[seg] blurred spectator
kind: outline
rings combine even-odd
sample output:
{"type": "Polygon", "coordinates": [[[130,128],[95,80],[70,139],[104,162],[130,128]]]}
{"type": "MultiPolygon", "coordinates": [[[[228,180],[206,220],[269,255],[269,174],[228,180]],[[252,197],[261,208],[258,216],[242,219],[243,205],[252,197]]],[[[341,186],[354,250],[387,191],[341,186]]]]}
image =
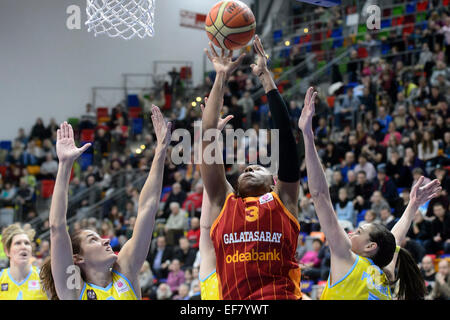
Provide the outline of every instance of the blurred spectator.
{"type": "Polygon", "coordinates": [[[141,289],[142,294],[142,298],[150,295],[151,288],[153,287],[153,275],[151,271],[149,262],[145,260],[140,270],[138,277],[139,285],[141,289]]]}
{"type": "Polygon", "coordinates": [[[189,241],[191,248],[197,249],[199,248],[200,232],[200,219],[196,217],[192,217],[190,222],[191,226],[189,230],[188,231],[186,236],[189,241]]]}
{"type": "Polygon", "coordinates": [[[368,161],[367,155],[363,153],[359,154],[358,163],[354,168],[354,172],[364,171],[366,175],[366,179],[371,182],[376,176],[376,172],[375,168],[372,163],[368,161]]]}
{"type": "Polygon", "coordinates": [[[80,120],[79,127],[80,130],[87,129],[93,129],[95,126],[97,122],[97,115],[94,109],[90,103],[89,102],[86,106],[85,113],[81,116],[80,120]]]}
{"type": "Polygon", "coordinates": [[[426,247],[427,253],[435,254],[437,251],[444,250],[445,253],[450,253],[450,214],[444,207],[441,203],[435,203],[433,206],[433,213],[435,217],[432,222],[432,241],[425,243],[426,247]]]}
{"type": "Polygon", "coordinates": [[[366,224],[373,223],[379,223],[380,221],[377,217],[376,213],[372,210],[368,210],[365,212],[364,219],[365,220],[360,221],[357,227],[360,227],[366,224]]]}
{"type": "Polygon", "coordinates": [[[437,300],[450,300],[450,281],[449,264],[447,260],[444,259],[439,262],[438,267],[438,271],[435,276],[435,281],[433,289],[431,295],[432,299],[437,300]]]}
{"type": "Polygon", "coordinates": [[[171,290],[169,285],[165,283],[161,283],[158,287],[157,292],[157,300],[171,300],[171,298],[173,294],[171,290]]]}
{"type": "Polygon", "coordinates": [[[335,207],[336,215],[337,213],[338,220],[348,221],[353,227],[355,219],[355,214],[352,201],[347,198],[347,191],[345,188],[341,188],[340,190],[339,188],[339,195],[338,197],[339,199],[335,207]]]}
{"type": "Polygon", "coordinates": [[[389,209],[390,211],[390,207],[386,200],[383,197],[380,191],[375,191],[370,199],[371,205],[371,210],[378,216],[376,217],[380,217],[381,211],[383,209],[389,209]]]}
{"type": "Polygon", "coordinates": [[[178,239],[179,246],[175,249],[174,254],[174,258],[178,260],[179,260],[181,266],[181,270],[185,270],[192,267],[196,257],[196,250],[190,247],[190,245],[189,241],[186,237],[182,237],[178,239]]]}
{"type": "Polygon", "coordinates": [[[177,182],[172,185],[172,189],[169,194],[164,204],[163,211],[164,214],[159,218],[163,218],[166,219],[169,217],[170,213],[170,203],[175,202],[182,206],[187,197],[186,193],[182,190],[181,184],[177,182]]]}
{"type": "Polygon", "coordinates": [[[29,139],[31,140],[35,138],[36,138],[42,141],[43,140],[48,137],[48,133],[43,123],[43,122],[42,118],[37,118],[37,119],[34,125],[31,130],[29,139]]]}
{"type": "Polygon", "coordinates": [[[58,170],[58,162],[54,160],[52,154],[47,152],[45,160],[41,165],[39,178],[42,179],[50,179],[52,180],[56,178],[56,174],[58,170]]]}
{"type": "Polygon", "coordinates": [[[203,196],[203,183],[199,182],[195,185],[195,191],[188,195],[185,200],[182,206],[182,208],[188,212],[190,212],[194,211],[197,217],[198,216],[199,218],[199,212],[201,209],[202,202],[203,196]]]}
{"type": "Polygon", "coordinates": [[[189,291],[190,289],[188,285],[184,283],[182,283],[178,288],[178,294],[176,294],[173,298],[173,300],[189,300],[189,291]]]}
{"type": "Polygon", "coordinates": [[[157,279],[167,278],[168,274],[168,269],[170,262],[173,258],[173,252],[172,247],[166,245],[166,240],[165,236],[159,236],[156,240],[156,247],[152,250],[147,258],[150,264],[153,273],[157,279]]]}
{"type": "Polygon", "coordinates": [[[179,238],[184,235],[184,231],[187,230],[187,226],[188,222],[187,215],[186,211],[182,210],[177,202],[172,202],[170,205],[171,212],[167,221],[164,228],[167,239],[167,243],[172,246],[176,244],[179,238]]]}
{"type": "Polygon", "coordinates": [[[185,280],[184,271],[181,270],[180,265],[180,261],[177,259],[173,259],[170,264],[169,269],[170,270],[167,279],[167,283],[171,289],[172,293],[177,294],[178,292],[179,286],[185,282],[185,280]]]}
{"type": "Polygon", "coordinates": [[[421,266],[420,270],[423,278],[426,284],[427,291],[427,295],[429,295],[434,287],[435,275],[436,274],[434,264],[433,258],[429,255],[425,255],[422,260],[421,262],[421,266]]]}
{"type": "Polygon", "coordinates": [[[390,209],[388,208],[382,208],[380,212],[380,221],[388,230],[392,230],[393,226],[397,223],[398,219],[395,218],[392,214],[390,209]]]}
{"type": "Polygon", "coordinates": [[[386,166],[383,165],[378,167],[377,179],[375,179],[374,184],[374,189],[380,191],[382,194],[384,199],[386,199],[391,207],[395,207],[396,201],[398,198],[397,188],[395,184],[392,179],[387,176],[386,171],[386,166]]]}

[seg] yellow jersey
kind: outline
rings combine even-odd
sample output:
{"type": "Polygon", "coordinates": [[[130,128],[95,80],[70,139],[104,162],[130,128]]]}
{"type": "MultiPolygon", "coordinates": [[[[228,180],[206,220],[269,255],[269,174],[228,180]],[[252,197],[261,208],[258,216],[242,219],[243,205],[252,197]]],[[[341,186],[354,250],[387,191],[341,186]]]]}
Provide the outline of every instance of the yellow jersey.
{"type": "Polygon", "coordinates": [[[213,272],[204,279],[198,279],[200,280],[201,290],[201,300],[220,300],[219,293],[218,281],[215,269],[213,272]]]}
{"type": "Polygon", "coordinates": [[[122,274],[112,269],[112,282],[108,286],[104,288],[85,282],[82,291],[80,295],[79,300],[138,300],[136,293],[130,281],[122,274]]]}
{"type": "Polygon", "coordinates": [[[0,272],[0,300],[48,300],[47,296],[42,287],[40,281],[39,273],[40,271],[37,267],[31,266],[30,272],[26,278],[20,283],[17,283],[12,277],[10,273],[10,268],[4,269],[0,272]]]}
{"type": "Polygon", "coordinates": [[[388,280],[386,275],[379,267],[375,265],[371,259],[357,256],[353,265],[344,277],[330,286],[331,277],[331,273],[330,273],[327,284],[322,293],[321,300],[392,300],[392,298],[388,280]]]}

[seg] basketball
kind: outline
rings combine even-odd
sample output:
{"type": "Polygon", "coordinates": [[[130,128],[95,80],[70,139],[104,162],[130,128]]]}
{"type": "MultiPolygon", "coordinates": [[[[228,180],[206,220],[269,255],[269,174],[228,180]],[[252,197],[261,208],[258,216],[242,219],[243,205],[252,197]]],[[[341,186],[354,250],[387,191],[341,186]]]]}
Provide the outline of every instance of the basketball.
{"type": "Polygon", "coordinates": [[[205,26],[206,31],[209,38],[217,47],[230,50],[235,50],[243,47],[251,40],[255,33],[256,24],[254,15],[250,8],[247,5],[240,1],[221,1],[216,4],[209,12],[206,19],[205,26]]]}

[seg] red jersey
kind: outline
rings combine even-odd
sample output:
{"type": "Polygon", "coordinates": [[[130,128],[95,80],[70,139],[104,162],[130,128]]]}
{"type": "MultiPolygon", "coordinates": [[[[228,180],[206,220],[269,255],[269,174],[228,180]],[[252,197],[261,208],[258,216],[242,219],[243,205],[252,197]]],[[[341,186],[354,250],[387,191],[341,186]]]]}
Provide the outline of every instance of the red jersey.
{"type": "Polygon", "coordinates": [[[220,299],[228,300],[242,300],[246,299],[257,300],[301,299],[300,281],[301,273],[295,255],[300,226],[297,220],[285,207],[275,192],[271,192],[259,197],[240,198],[233,194],[229,194],[219,216],[213,224],[211,230],[211,237],[216,251],[216,269],[219,286],[220,299]]]}

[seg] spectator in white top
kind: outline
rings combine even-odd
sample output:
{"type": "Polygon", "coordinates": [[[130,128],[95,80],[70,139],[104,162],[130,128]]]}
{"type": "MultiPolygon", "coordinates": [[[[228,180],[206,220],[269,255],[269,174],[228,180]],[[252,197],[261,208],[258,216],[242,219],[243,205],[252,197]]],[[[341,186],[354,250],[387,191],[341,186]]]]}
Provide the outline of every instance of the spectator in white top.
{"type": "Polygon", "coordinates": [[[437,158],[438,154],[438,141],[434,140],[432,132],[428,131],[424,131],[423,137],[421,143],[418,144],[418,158],[426,163],[427,166],[434,165],[434,160],[437,158]]]}
{"type": "Polygon", "coordinates": [[[46,155],[46,159],[41,165],[40,171],[40,175],[42,179],[55,179],[57,171],[58,171],[58,162],[54,160],[54,159],[51,153],[47,153],[46,155]]]}
{"type": "Polygon", "coordinates": [[[368,181],[372,181],[376,176],[376,170],[373,164],[372,163],[367,161],[367,156],[363,153],[359,154],[358,163],[355,167],[354,170],[356,172],[363,171],[366,173],[366,177],[368,181]]]}
{"type": "Polygon", "coordinates": [[[177,244],[180,237],[184,235],[184,231],[186,231],[188,227],[187,211],[180,209],[180,205],[176,202],[172,202],[170,205],[170,214],[165,226],[165,231],[168,245],[173,246],[177,244]]]}

